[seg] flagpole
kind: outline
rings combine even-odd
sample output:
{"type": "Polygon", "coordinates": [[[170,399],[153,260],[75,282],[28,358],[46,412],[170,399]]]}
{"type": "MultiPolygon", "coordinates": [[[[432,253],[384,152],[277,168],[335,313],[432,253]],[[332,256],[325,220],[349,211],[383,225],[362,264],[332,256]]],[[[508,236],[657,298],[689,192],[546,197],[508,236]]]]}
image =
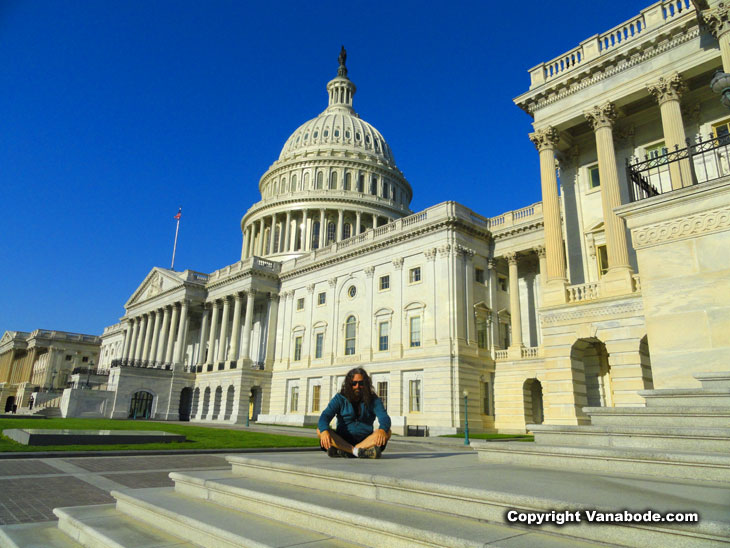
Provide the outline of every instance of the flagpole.
{"type": "Polygon", "coordinates": [[[176,216],[177,220],[173,251],[172,258],[171,270],[174,270],[174,266],[177,242],[179,230],[181,208],[176,216]]]}

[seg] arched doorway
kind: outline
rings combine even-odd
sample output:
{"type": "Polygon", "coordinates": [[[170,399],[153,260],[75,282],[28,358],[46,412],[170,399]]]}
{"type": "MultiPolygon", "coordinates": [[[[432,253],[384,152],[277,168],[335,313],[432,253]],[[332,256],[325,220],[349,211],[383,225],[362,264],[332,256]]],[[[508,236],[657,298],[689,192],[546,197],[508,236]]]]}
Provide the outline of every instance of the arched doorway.
{"type": "Polygon", "coordinates": [[[204,420],[207,418],[209,409],[210,401],[210,387],[206,387],[204,393],[202,409],[201,415],[200,419],[204,420]]]}
{"type": "Polygon", "coordinates": [[[233,411],[233,409],[235,398],[235,389],[233,385],[230,385],[227,390],[226,403],[225,407],[224,420],[229,420],[233,411]]]}
{"type": "Polygon", "coordinates": [[[193,393],[193,396],[191,408],[191,416],[195,419],[198,415],[198,411],[200,400],[200,388],[196,387],[193,393]]]}
{"type": "Polygon", "coordinates": [[[9,413],[12,412],[13,407],[15,403],[15,396],[9,396],[6,401],[4,411],[5,413],[9,413]]]}
{"type": "Polygon", "coordinates": [[[212,420],[216,420],[219,418],[221,406],[222,398],[222,389],[219,385],[215,391],[212,420]]]}
{"type": "Polygon", "coordinates": [[[180,393],[179,408],[178,412],[180,421],[189,421],[191,414],[191,409],[193,390],[189,387],[184,387],[180,393]]]}
{"type": "Polygon", "coordinates": [[[542,424],[544,420],[543,394],[541,382],[536,378],[526,379],[523,385],[523,398],[524,404],[525,424],[542,424]]]}
{"type": "Polygon", "coordinates": [[[256,421],[261,409],[261,388],[258,386],[253,386],[250,391],[249,403],[249,407],[248,411],[249,415],[249,421],[256,421]]]}
{"type": "MultiPolygon", "coordinates": [[[[573,371],[583,371],[584,375],[586,406],[591,407],[613,407],[613,394],[608,356],[605,344],[596,338],[582,339],[575,342],[571,349],[571,363],[573,371]]],[[[580,401],[576,401],[579,408],[583,407],[580,401]]],[[[576,379],[576,384],[580,384],[580,379],[576,379]]]]}
{"type": "Polygon", "coordinates": [[[640,340],[639,351],[639,355],[644,386],[644,389],[648,390],[654,388],[653,381],[653,375],[651,367],[651,363],[650,354],[647,335],[640,340]]]}
{"type": "Polygon", "coordinates": [[[152,394],[146,391],[137,391],[132,398],[128,418],[135,419],[147,419],[151,417],[152,405],[154,398],[152,394]]]}

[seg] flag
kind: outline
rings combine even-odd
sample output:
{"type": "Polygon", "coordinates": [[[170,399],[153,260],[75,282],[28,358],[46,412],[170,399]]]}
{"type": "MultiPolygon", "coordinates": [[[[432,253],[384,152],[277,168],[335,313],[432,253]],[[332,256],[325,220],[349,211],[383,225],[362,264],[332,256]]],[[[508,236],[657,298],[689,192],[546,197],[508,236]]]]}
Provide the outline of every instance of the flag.
{"type": "Polygon", "coordinates": [[[181,216],[181,208],[179,208],[179,210],[177,214],[174,217],[175,220],[180,220],[181,216]]]}

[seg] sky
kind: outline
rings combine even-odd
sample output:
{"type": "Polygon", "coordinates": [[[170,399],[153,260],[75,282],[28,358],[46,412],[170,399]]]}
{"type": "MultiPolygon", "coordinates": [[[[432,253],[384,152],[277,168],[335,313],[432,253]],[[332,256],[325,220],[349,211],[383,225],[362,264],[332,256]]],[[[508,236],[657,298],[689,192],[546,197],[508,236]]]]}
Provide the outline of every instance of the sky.
{"type": "Polygon", "coordinates": [[[124,315],[124,304],[154,266],[170,267],[175,228],[174,214],[182,207],[175,268],[210,272],[238,261],[241,249],[240,219],[259,198],[258,183],[292,132],[327,107],[326,83],[336,75],[340,45],[347,47],[349,77],[357,86],[354,109],[383,134],[414,191],[413,212],[447,200],[455,200],[488,217],[540,201],[539,156],[528,139],[532,119],[511,101],[529,88],[528,69],[568,51],[583,40],[631,18],[648,5],[637,1],[587,2],[583,0],[552,2],[525,0],[516,5],[490,1],[246,2],[239,0],[122,0],[115,2],[28,0],[0,0],[0,331],[47,329],[97,334],[124,315]]]}

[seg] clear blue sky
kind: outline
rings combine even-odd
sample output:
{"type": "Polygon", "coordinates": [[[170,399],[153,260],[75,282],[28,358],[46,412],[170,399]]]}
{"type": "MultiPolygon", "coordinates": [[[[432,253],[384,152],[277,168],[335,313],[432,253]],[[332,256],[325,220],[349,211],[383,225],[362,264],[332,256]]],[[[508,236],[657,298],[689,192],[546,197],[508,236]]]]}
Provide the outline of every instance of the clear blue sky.
{"type": "Polygon", "coordinates": [[[432,2],[280,2],[133,0],[113,2],[0,0],[0,273],[0,331],[45,328],[97,334],[124,314],[123,305],[153,266],[169,267],[178,206],[183,208],[176,267],[209,272],[237,261],[241,250],[240,218],[259,199],[257,183],[294,129],[326,108],[325,83],[335,75],[340,44],[347,47],[349,75],[358,88],[354,103],[361,116],[379,129],[391,146],[397,162],[414,189],[413,211],[453,199],[488,217],[540,200],[538,155],[528,138],[531,119],[511,102],[529,87],[528,69],[633,16],[648,4],[633,1],[593,2],[578,0],[508,3],[484,1],[432,2]]]}

